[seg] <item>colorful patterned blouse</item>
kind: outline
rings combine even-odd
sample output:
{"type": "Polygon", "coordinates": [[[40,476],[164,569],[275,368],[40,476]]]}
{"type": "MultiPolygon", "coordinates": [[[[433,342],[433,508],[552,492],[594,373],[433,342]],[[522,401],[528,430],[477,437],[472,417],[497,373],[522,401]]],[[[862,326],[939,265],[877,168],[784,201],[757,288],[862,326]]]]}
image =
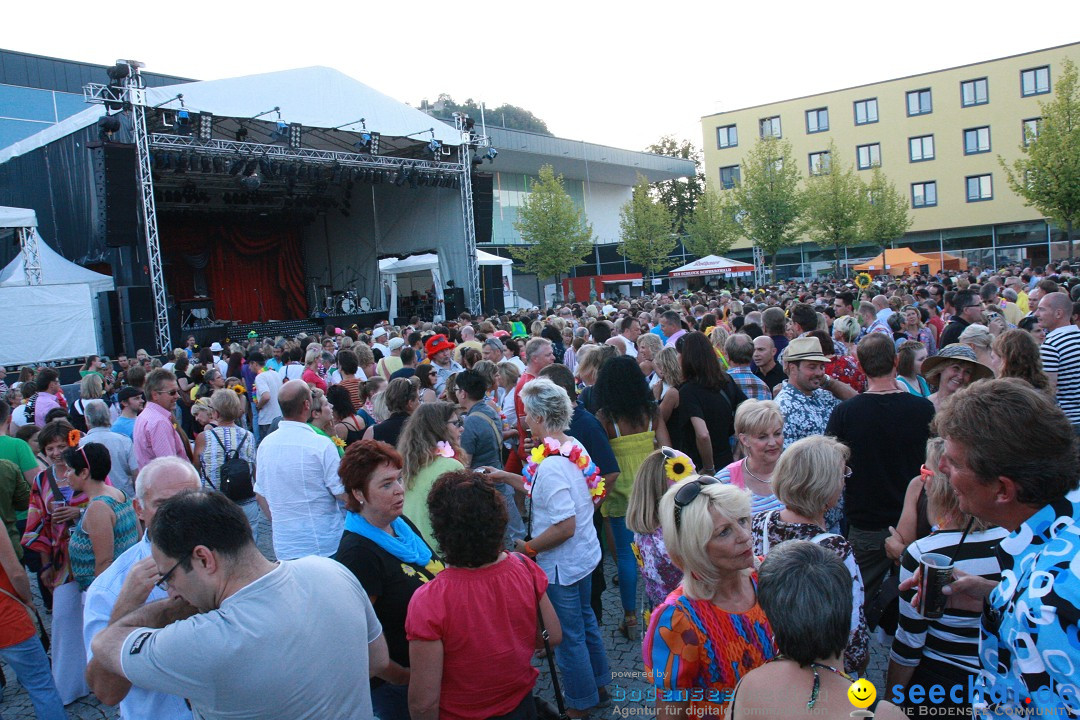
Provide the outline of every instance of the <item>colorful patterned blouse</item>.
{"type": "Polygon", "coordinates": [[[54,484],[67,500],[69,506],[85,508],[90,500],[85,493],[74,494],[69,485],[55,477],[53,467],[39,473],[32,484],[26,527],[21,543],[27,551],[47,554],[54,569],[50,584],[53,589],[62,585],[72,579],[69,558],[69,535],[72,523],[57,524],[52,522],[51,504],[55,497],[52,491],[54,484]]]}
{"type": "Polygon", "coordinates": [[[666,597],[677,588],[684,574],[671,560],[664,545],[662,528],[658,527],[652,534],[635,533],[634,537],[649,607],[652,608],[661,605],[666,597]]]}

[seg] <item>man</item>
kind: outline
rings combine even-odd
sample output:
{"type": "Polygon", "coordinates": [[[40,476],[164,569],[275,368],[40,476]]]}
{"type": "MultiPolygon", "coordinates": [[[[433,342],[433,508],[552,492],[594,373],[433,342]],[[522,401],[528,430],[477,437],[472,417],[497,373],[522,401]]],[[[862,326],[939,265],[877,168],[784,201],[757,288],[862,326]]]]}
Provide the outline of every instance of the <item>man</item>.
{"type": "Polygon", "coordinates": [[[54,408],[62,407],[59,397],[61,392],[58,373],[54,368],[42,368],[37,373],[34,381],[38,390],[37,397],[33,400],[34,406],[34,412],[33,423],[44,428],[46,415],[54,408]]]}
{"type": "Polygon", "coordinates": [[[1050,380],[1050,386],[1057,402],[1073,425],[1080,431],[1080,329],[1072,323],[1072,302],[1068,295],[1062,292],[1053,292],[1045,295],[1041,298],[1035,312],[1040,325],[1046,333],[1045,339],[1039,349],[1044,371],[1050,380]]]}
{"type": "MultiPolygon", "coordinates": [[[[866,597],[873,598],[893,561],[886,555],[884,543],[899,522],[907,489],[912,477],[918,476],[925,457],[925,449],[934,412],[934,404],[903,389],[896,382],[897,355],[894,341],[886,335],[875,333],[866,337],[856,348],[859,363],[867,378],[867,391],[841,403],[833,410],[825,431],[847,445],[851,451],[849,463],[852,473],[845,486],[844,505],[849,525],[848,536],[864,581],[866,597]]],[[[901,538],[905,545],[917,538],[901,538]]]]}
{"type": "Polygon", "coordinates": [[[616,326],[618,333],[623,339],[625,347],[625,354],[636,359],[638,354],[635,344],[638,338],[641,334],[641,327],[639,321],[633,315],[622,318],[616,322],[616,326]]]}
{"type": "Polygon", "coordinates": [[[267,368],[264,355],[256,350],[248,354],[248,364],[255,373],[254,391],[260,436],[260,442],[277,429],[282,416],[278,400],[279,392],[282,386],[281,376],[274,370],[267,368]]]}
{"type": "Polygon", "coordinates": [[[314,555],[328,557],[336,551],[344,528],[344,488],[338,475],[339,457],[336,446],[327,437],[317,434],[307,423],[311,410],[311,391],[306,383],[290,381],[282,385],[278,395],[278,402],[283,417],[278,428],[259,445],[256,458],[259,471],[256,478],[255,489],[260,506],[273,525],[274,550],[279,559],[292,559],[314,555]]]}
{"type": "Polygon", "coordinates": [[[836,294],[833,303],[836,318],[854,315],[854,294],[845,291],[836,294]]]}
{"type": "Polygon", "coordinates": [[[832,411],[842,401],[853,397],[858,393],[847,384],[837,381],[825,374],[824,368],[829,359],[823,355],[820,342],[816,337],[805,337],[792,340],[786,352],[786,371],[788,380],[783,383],[775,399],[784,416],[784,449],[803,437],[824,434],[832,411]]]}
{"type": "Polygon", "coordinates": [[[482,350],[482,345],[480,341],[476,340],[474,327],[470,325],[465,325],[460,330],[461,341],[454,350],[454,360],[460,364],[462,361],[462,356],[465,349],[472,348],[478,350],[482,350]]]}
{"type": "MultiPolygon", "coordinates": [[[[819,315],[809,303],[795,303],[790,308],[789,312],[792,328],[796,337],[803,337],[808,333],[817,329],[819,315]]],[[[785,350],[779,351],[777,361],[782,367],[785,363],[785,350]]],[[[841,348],[837,350],[837,354],[846,354],[846,347],[841,344],[841,348]]]]}
{"type": "Polygon", "coordinates": [[[894,312],[889,305],[888,299],[883,295],[880,294],[873,297],[871,302],[875,309],[877,319],[887,326],[888,319],[894,312]]]}
{"type": "Polygon", "coordinates": [[[285,346],[284,339],[275,344],[272,351],[272,357],[267,360],[264,367],[275,371],[275,372],[279,371],[283,366],[284,362],[287,362],[287,358],[283,358],[283,354],[285,346]]]}
{"type": "Polygon", "coordinates": [[[627,346],[624,338],[618,335],[613,335],[606,340],[604,344],[609,345],[616,348],[618,355],[625,355],[627,354],[626,350],[627,346]]]}
{"type": "Polygon", "coordinates": [[[770,389],[763,380],[754,374],[751,368],[755,347],[748,335],[737,333],[728,337],[725,343],[724,350],[729,362],[728,373],[747,397],[756,400],[772,400],[772,394],[770,389]]]}
{"type": "Polygon", "coordinates": [[[518,444],[517,451],[518,456],[522,463],[527,462],[527,453],[530,448],[525,446],[526,432],[525,412],[521,392],[523,387],[529,382],[539,376],[539,372],[555,362],[554,354],[551,342],[544,338],[531,338],[525,346],[525,357],[526,369],[520,376],[515,388],[515,411],[517,419],[518,444]]]}
{"type": "Polygon", "coordinates": [[[605,320],[596,320],[589,325],[589,332],[595,344],[605,344],[607,340],[613,336],[614,332],[614,326],[609,322],[605,320]]]}
{"type": "Polygon", "coordinates": [[[767,335],[761,335],[753,340],[753,352],[752,357],[755,374],[762,379],[771,391],[788,378],[781,367],[775,360],[776,354],[775,345],[772,338],[767,335]]]}
{"type": "Polygon", "coordinates": [[[779,361],[780,354],[786,347],[789,341],[786,334],[787,319],[783,310],[778,307],[769,307],[762,312],[762,327],[764,334],[772,340],[775,350],[774,359],[779,361]]]}
{"type": "Polygon", "coordinates": [[[678,339],[686,334],[686,330],[682,327],[682,322],[677,312],[669,310],[661,314],[659,320],[659,325],[661,334],[665,339],[664,347],[674,347],[678,339]]]}
{"type": "Polygon", "coordinates": [[[121,352],[117,356],[117,374],[115,382],[115,386],[122,386],[127,384],[127,371],[131,364],[126,353],[121,352]]]}
{"type": "Polygon", "coordinates": [[[1005,318],[1011,327],[1017,325],[1024,314],[1015,302],[1011,302],[1000,296],[998,284],[989,282],[980,289],[980,298],[986,310],[993,310],[1001,313],[1005,318]]]}
{"type": "Polygon", "coordinates": [[[119,433],[112,431],[110,414],[108,406],[100,398],[84,403],[84,415],[89,431],[80,439],[79,448],[89,443],[98,443],[105,446],[109,453],[111,461],[111,468],[108,475],[113,485],[121,489],[129,497],[134,497],[134,481],[138,472],[138,468],[131,438],[119,433]]]}
{"type": "Polygon", "coordinates": [[[177,380],[173,373],[160,368],[151,372],[146,380],[146,392],[149,400],[136,420],[133,434],[134,450],[139,467],[143,467],[155,458],[173,456],[186,460],[189,456],[185,444],[178,433],[173,414],[179,395],[177,380]]]}
{"type": "Polygon", "coordinates": [[[392,377],[394,373],[402,368],[403,364],[400,357],[402,349],[405,343],[404,339],[398,337],[394,337],[389,340],[387,344],[390,354],[382,358],[378,361],[376,371],[379,375],[388,380],[392,377]]]}
{"type": "Polygon", "coordinates": [[[382,343],[388,338],[389,333],[385,326],[379,326],[373,329],[371,350],[379,350],[383,357],[384,357],[390,354],[388,346],[382,343]]]}
{"type": "MultiPolygon", "coordinates": [[[[406,346],[401,348],[400,356],[402,367],[390,375],[390,380],[398,378],[408,378],[413,377],[416,373],[417,362],[415,351],[410,347],[406,346]]],[[[499,355],[501,359],[501,350],[499,355]]]]}
{"type": "Polygon", "coordinates": [[[425,344],[425,353],[436,373],[436,379],[433,387],[437,396],[442,394],[447,380],[451,375],[463,371],[463,367],[452,359],[452,352],[455,347],[454,343],[447,340],[446,335],[438,334],[428,339],[425,344]]]}
{"type": "Polygon", "coordinates": [[[193,335],[189,335],[186,340],[185,353],[190,361],[196,358],[197,352],[197,348],[196,339],[193,335]]]}
{"type": "Polygon", "coordinates": [[[500,339],[496,337],[491,337],[485,340],[481,348],[482,358],[497,365],[506,361],[505,354],[505,347],[500,339]]]}
{"type": "Polygon", "coordinates": [[[144,407],[145,403],[144,391],[128,386],[122,388],[117,395],[118,402],[121,409],[119,416],[112,424],[112,431],[123,435],[133,440],[136,420],[138,415],[144,407]]]}
{"type": "MultiPolygon", "coordinates": [[[[109,687],[105,694],[120,698],[120,716],[126,720],[190,720],[192,715],[183,698],[173,694],[144,690],[119,677],[100,674],[98,664],[93,662],[92,643],[94,637],[108,626],[111,620],[117,620],[148,603],[166,599],[169,593],[154,584],[159,577],[151,552],[149,533],[144,533],[142,540],[123,553],[96,578],[86,593],[84,606],[83,635],[88,657],[88,673],[92,685],[97,678],[109,687]]],[[[133,508],[143,527],[150,527],[159,505],[180,492],[200,489],[200,479],[192,464],[169,456],[155,460],[142,469],[136,481],[133,508]]]]}
{"type": "Polygon", "coordinates": [[[257,549],[243,511],[218,492],[187,491],[161,502],[150,528],[151,554],[155,573],[149,581],[168,588],[169,598],[150,603],[112,620],[92,641],[93,662],[87,673],[99,698],[112,704],[120,693],[112,688],[124,681],[149,691],[173,693],[189,699],[195,718],[367,719],[373,716],[368,678],[383,670],[388,662],[385,639],[366,593],[352,574],[337,562],[319,557],[272,564],[257,549]]]}
{"type": "Polygon", "coordinates": [[[212,361],[214,365],[221,373],[223,377],[228,377],[228,363],[222,357],[223,347],[220,343],[215,341],[211,345],[210,349],[212,353],[212,361]]]}
{"type": "Polygon", "coordinates": [[[1016,304],[1019,308],[1022,314],[1026,315],[1030,311],[1028,294],[1025,289],[1026,286],[1019,277],[1007,277],[1005,283],[1005,287],[1014,291],[1017,295],[1016,304]]]}
{"type": "Polygon", "coordinates": [[[953,299],[954,314],[942,333],[939,347],[943,348],[948,345],[958,342],[961,334],[970,324],[982,322],[983,306],[978,296],[972,290],[963,290],[956,293],[953,299]]]}
{"type": "MultiPolygon", "coordinates": [[[[17,466],[27,485],[27,490],[40,470],[33,452],[29,445],[11,434],[12,410],[6,401],[0,399],[0,459],[10,461],[17,466]]],[[[17,541],[15,545],[17,552],[22,548],[17,541]]],[[[26,509],[24,505],[20,510],[26,509]]]]}
{"type": "Polygon", "coordinates": [[[867,301],[861,302],[857,312],[860,322],[862,326],[862,330],[856,341],[857,343],[866,337],[874,333],[879,333],[886,334],[891,337],[892,333],[887,324],[880,320],[878,316],[877,311],[872,303],[867,301]]]}
{"type": "MultiPolygon", "coordinates": [[[[955,393],[936,415],[934,429],[946,442],[939,470],[947,476],[958,498],[959,510],[1012,533],[999,544],[997,557],[1002,573],[1000,584],[962,573],[946,588],[950,606],[966,611],[970,617],[982,612],[979,656],[983,666],[975,689],[990,706],[977,712],[975,717],[1075,717],[1080,676],[1080,647],[1067,639],[1077,637],[1080,612],[1076,599],[1078,546],[1073,528],[1080,526],[1080,480],[1075,433],[1066,415],[1043,393],[1014,378],[978,382],[955,393]],[[986,418],[1010,418],[1010,432],[986,435],[986,418]]],[[[918,574],[901,586],[902,591],[917,586],[918,574]]]]}

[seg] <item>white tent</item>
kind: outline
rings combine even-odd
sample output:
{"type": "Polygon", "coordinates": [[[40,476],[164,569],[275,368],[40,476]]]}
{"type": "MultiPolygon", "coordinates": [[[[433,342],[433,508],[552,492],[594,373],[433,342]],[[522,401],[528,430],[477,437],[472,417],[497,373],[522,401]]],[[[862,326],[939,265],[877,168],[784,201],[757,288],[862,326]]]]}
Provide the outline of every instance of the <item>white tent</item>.
{"type": "MultiPolygon", "coordinates": [[[[442,280],[443,273],[437,253],[425,253],[400,259],[386,258],[379,261],[379,273],[389,277],[390,297],[389,306],[391,318],[397,318],[397,305],[399,276],[430,272],[435,294],[437,307],[435,315],[439,315],[444,299],[442,280]]],[[[477,261],[479,266],[501,266],[502,272],[504,294],[513,292],[512,260],[477,249],[477,261]]]]}
{"type": "MultiPolygon", "coordinates": [[[[19,254],[0,273],[0,365],[11,365],[84,356],[100,352],[97,293],[115,289],[112,278],[81,267],[65,259],[49,247],[35,230],[41,276],[41,285],[27,285],[23,254],[19,254]]],[[[35,212],[17,208],[0,208],[0,227],[33,227],[36,223],[35,212]]]]}
{"type": "Polygon", "coordinates": [[[714,275],[728,275],[741,276],[753,273],[754,268],[752,264],[736,261],[716,255],[709,255],[668,272],[669,277],[694,277],[714,275]]]}

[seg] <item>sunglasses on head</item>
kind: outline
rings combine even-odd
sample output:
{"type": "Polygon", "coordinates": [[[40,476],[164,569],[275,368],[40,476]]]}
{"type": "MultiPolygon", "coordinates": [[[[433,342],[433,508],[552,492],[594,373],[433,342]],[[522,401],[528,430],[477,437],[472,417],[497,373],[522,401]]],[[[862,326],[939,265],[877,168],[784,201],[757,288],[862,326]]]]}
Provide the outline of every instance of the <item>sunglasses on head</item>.
{"type": "Polygon", "coordinates": [[[702,475],[692,480],[688,480],[681,484],[674,498],[674,513],[676,529],[681,529],[681,510],[691,504],[700,494],[703,487],[708,485],[721,484],[714,476],[702,475]]]}

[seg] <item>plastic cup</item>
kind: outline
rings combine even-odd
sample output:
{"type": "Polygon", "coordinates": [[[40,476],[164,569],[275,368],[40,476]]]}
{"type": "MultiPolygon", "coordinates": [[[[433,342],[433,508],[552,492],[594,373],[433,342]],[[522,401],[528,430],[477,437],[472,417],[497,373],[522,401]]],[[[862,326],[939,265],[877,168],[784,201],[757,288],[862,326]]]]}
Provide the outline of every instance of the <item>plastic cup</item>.
{"type": "Polygon", "coordinates": [[[937,553],[927,553],[922,555],[920,562],[921,574],[919,611],[924,618],[931,619],[938,619],[943,617],[948,596],[943,593],[943,588],[951,582],[953,575],[954,563],[951,557],[937,553]]]}

